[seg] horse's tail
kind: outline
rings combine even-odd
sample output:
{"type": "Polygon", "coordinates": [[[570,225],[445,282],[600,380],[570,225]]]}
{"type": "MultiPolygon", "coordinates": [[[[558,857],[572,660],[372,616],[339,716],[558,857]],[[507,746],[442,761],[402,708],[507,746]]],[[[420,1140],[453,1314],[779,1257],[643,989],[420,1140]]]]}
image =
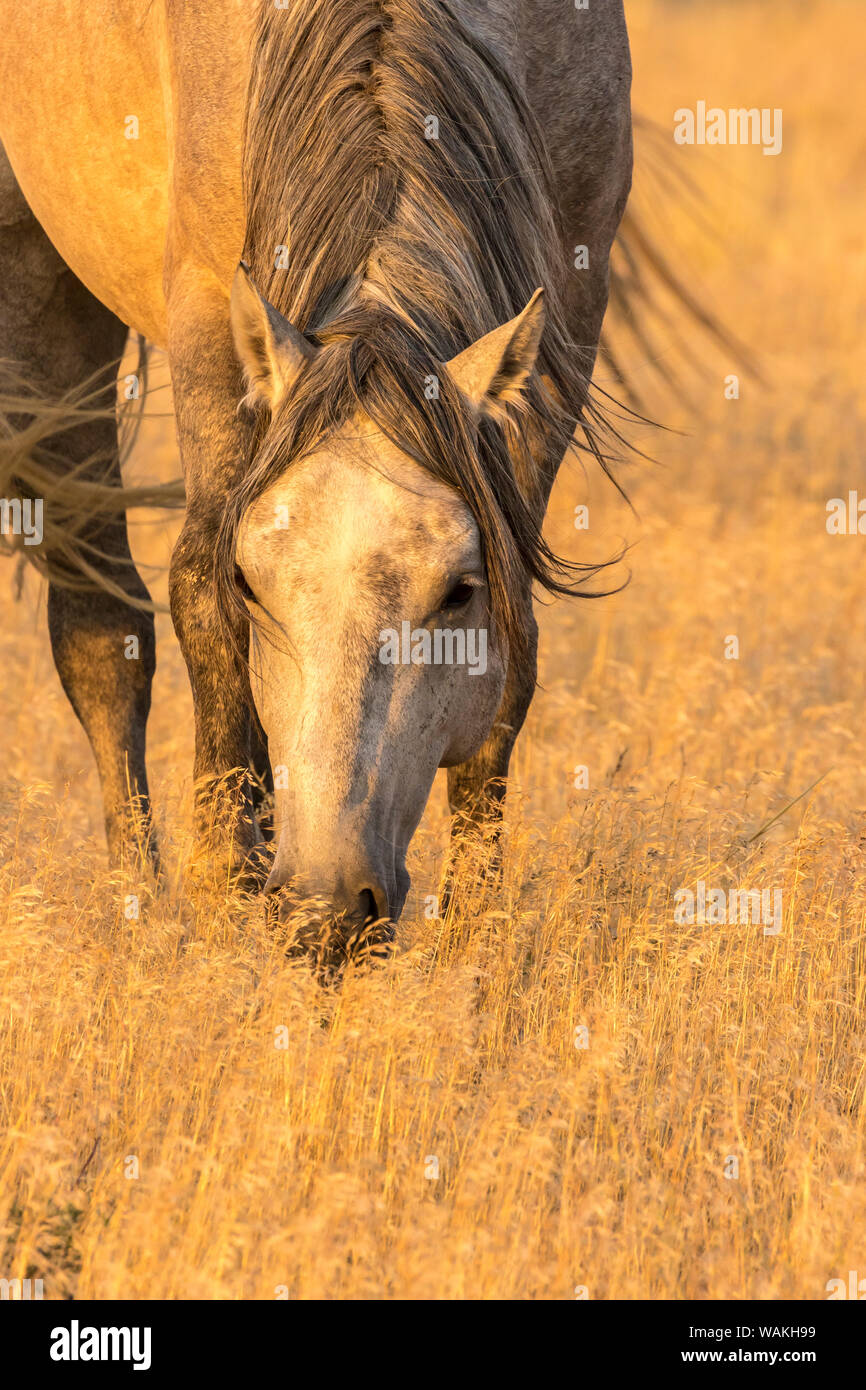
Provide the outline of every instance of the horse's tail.
{"type": "Polygon", "coordinates": [[[670,137],[659,125],[638,116],[633,117],[638,154],[635,187],[618,232],[611,255],[609,305],[598,356],[614,378],[614,391],[633,407],[644,408],[643,394],[633,372],[625,364],[625,353],[636,348],[642,368],[666,386],[680,393],[696,359],[694,335],[687,333],[689,326],[726,354],[732,366],[748,371],[760,382],[762,374],[753,354],[709,304],[703,292],[690,288],[683,271],[673,269],[680,257],[671,240],[671,219],[652,215],[654,209],[676,207],[682,210],[688,236],[698,232],[706,244],[719,240],[706,198],[689,175],[670,156],[670,137]]]}
{"type": "Polygon", "coordinates": [[[53,584],[82,591],[105,590],[138,608],[154,609],[155,605],[129,594],[119,574],[117,557],[104,552],[98,537],[102,526],[133,508],[183,508],[185,500],[182,480],[126,487],[119,481],[115,451],[93,454],[71,466],[64,454],[64,436],[83,425],[107,418],[117,422],[122,467],[136,441],[143,417],[147,371],[147,344],[139,335],[137,388],[123,404],[106,403],[105,375],[93,378],[58,399],[49,399],[21,377],[14,364],[0,363],[0,552],[17,557],[19,592],[24,563],[29,562],[53,584]]]}

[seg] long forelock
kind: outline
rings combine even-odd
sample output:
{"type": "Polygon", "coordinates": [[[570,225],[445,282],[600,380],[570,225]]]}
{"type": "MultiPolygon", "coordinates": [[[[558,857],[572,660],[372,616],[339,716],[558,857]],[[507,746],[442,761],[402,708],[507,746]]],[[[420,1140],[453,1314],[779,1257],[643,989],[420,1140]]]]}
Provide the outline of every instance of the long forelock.
{"type": "Polygon", "coordinates": [[[217,551],[217,581],[223,615],[243,606],[236,586],[234,554],[241,521],[249,510],[284,475],[339,434],[342,427],[359,418],[372,422],[402,454],[413,460],[464,500],[478,526],[491,595],[491,616],[517,662],[524,654],[526,573],[532,574],[541,542],[514,475],[513,461],[501,431],[493,432],[493,457],[488,455],[469,406],[440,364],[432,358],[419,334],[387,310],[353,311],[348,321],[336,321],[320,340],[320,349],[274,416],[264,422],[247,474],[227,500],[217,551]]]}
{"type": "Polygon", "coordinates": [[[285,10],[262,0],[254,43],[243,157],[246,216],[246,256],[261,293],[303,332],[317,333],[346,301],[374,297],[416,326],[435,355],[445,361],[520,311],[540,284],[546,289],[548,324],[540,366],[555,379],[573,380],[575,358],[563,326],[562,301],[564,273],[561,236],[543,140],[531,109],[505,69],[442,0],[346,0],[335,17],[333,0],[290,0],[285,10]]]}

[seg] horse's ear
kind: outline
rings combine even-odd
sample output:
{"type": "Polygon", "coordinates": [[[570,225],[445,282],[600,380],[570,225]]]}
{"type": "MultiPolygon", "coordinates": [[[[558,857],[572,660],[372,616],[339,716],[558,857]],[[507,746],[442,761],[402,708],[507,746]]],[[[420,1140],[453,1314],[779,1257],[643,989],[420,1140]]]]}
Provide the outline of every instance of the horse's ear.
{"type": "Polygon", "coordinates": [[[545,321],[543,290],[539,288],[518,316],[482,337],[448,363],[448,371],[455,383],[480,414],[501,414],[506,403],[519,401],[521,391],[528,380],[535,365],[545,321]]]}
{"type": "Polygon", "coordinates": [[[248,401],[265,401],[273,410],[290,387],[303,365],[315,355],[315,346],[258,292],[245,265],[241,261],[235,274],[231,294],[230,312],[235,348],[248,382],[248,401]]]}

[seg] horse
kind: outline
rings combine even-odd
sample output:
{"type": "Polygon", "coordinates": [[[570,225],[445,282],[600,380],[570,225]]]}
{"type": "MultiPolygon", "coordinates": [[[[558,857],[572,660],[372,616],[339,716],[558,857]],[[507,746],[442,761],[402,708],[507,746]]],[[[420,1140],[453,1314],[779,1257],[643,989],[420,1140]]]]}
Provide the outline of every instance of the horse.
{"type": "MultiPolygon", "coordinates": [[[[537,633],[532,592],[578,593],[591,567],[557,557],[541,529],[555,475],[589,409],[588,391],[609,291],[609,253],[627,202],[632,174],[631,64],[622,0],[595,0],[587,8],[551,0],[214,0],[70,0],[61,8],[0,3],[5,35],[0,60],[0,350],[46,398],[60,399],[95,381],[100,393],[51,448],[75,477],[121,486],[114,397],[117,367],[130,328],[168,354],[187,509],[170,565],[170,609],[194,695],[196,816],[201,859],[274,895],[301,894],[353,925],[398,921],[409,887],[405,857],[439,767],[447,769],[453,848],[500,826],[510,758],[536,686],[537,633]],[[265,856],[258,787],[274,785],[273,853],[265,856]]],[[[135,834],[155,859],[145,759],[145,732],[155,660],[153,605],[131,562],[124,514],[95,513],[86,537],[98,592],[51,577],[47,619],[56,670],[98,763],[110,854],[120,862],[135,834]]]]}

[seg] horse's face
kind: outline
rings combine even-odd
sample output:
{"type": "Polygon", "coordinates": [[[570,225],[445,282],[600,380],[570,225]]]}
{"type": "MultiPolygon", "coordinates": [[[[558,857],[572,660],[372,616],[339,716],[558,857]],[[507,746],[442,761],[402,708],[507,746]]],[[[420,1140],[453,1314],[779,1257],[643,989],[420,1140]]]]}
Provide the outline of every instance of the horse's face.
{"type": "Polygon", "coordinates": [[[408,887],[404,856],[427,800],[437,767],[465,761],[481,746],[495,718],[505,679],[505,658],[490,623],[479,536],[471,514],[459,498],[408,461],[371,428],[342,431],[325,449],[295,466],[248,511],[239,534],[237,560],[250,591],[252,687],[274,770],[278,842],[269,888],[289,883],[342,909],[397,919],[408,887]]]}
{"type": "MultiPolygon", "coordinates": [[[[505,681],[508,655],[492,621],[479,530],[466,502],[395,447],[368,419],[358,417],[289,469],[248,508],[238,528],[236,558],[251,617],[250,667],[254,700],[266,735],[275,784],[276,854],[267,887],[291,906],[295,897],[314,898],[353,921],[399,917],[410,884],[404,862],[409,842],[423,812],[437,768],[464,762],[480,748],[496,719],[505,681]]],[[[258,342],[253,360],[243,329],[256,308],[246,281],[233,305],[238,347],[252,377],[274,383],[279,345],[258,342]]],[[[467,385],[479,363],[462,354],[467,385]]],[[[309,349],[297,342],[295,358],[309,349]]]]}

